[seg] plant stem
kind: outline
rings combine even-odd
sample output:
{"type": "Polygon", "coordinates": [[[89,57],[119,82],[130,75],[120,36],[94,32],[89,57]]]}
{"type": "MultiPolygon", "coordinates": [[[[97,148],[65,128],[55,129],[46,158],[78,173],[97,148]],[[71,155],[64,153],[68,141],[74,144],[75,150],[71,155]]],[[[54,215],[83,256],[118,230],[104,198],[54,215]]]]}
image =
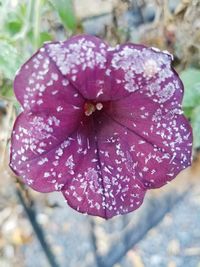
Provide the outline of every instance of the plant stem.
{"type": "MultiPolygon", "coordinates": [[[[44,231],[38,223],[36,217],[36,212],[33,206],[32,206],[27,203],[26,202],[25,198],[23,195],[23,191],[25,191],[23,186],[19,181],[17,189],[16,190],[17,195],[23,207],[36,235],[44,252],[51,267],[59,267],[59,265],[56,260],[55,256],[48,243],[46,239],[44,231]]],[[[33,200],[29,198],[29,203],[33,203],[33,200]]]]}
{"type": "Polygon", "coordinates": [[[34,21],[34,32],[33,30],[34,38],[34,46],[35,50],[37,50],[40,44],[40,26],[41,12],[41,8],[42,4],[41,0],[35,0],[34,12],[35,16],[34,21]]]}
{"type": "Polygon", "coordinates": [[[24,19],[23,18],[23,23],[24,25],[21,31],[17,34],[16,35],[13,39],[16,41],[23,39],[25,39],[25,38],[29,31],[31,27],[32,17],[33,4],[33,0],[29,0],[31,1],[28,1],[28,5],[26,15],[24,19]]]}

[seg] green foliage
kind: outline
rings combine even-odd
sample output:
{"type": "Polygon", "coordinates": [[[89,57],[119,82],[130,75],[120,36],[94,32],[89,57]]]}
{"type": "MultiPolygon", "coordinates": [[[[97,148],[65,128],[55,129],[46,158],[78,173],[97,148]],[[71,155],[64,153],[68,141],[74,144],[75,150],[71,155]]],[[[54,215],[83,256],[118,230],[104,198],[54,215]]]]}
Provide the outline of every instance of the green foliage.
{"type": "Polygon", "coordinates": [[[193,130],[194,142],[194,148],[200,147],[200,70],[198,69],[191,68],[187,69],[181,73],[181,77],[185,87],[185,92],[183,102],[183,106],[185,115],[190,119],[193,130]]]}
{"type": "MultiPolygon", "coordinates": [[[[3,27],[3,31],[4,35],[6,35],[12,37],[16,34],[21,31],[24,23],[23,19],[26,12],[26,8],[24,4],[20,3],[15,9],[9,7],[8,5],[3,8],[3,6],[0,10],[0,12],[2,16],[1,27],[3,27]]],[[[7,2],[9,2],[8,0],[7,2]]]]}
{"type": "Polygon", "coordinates": [[[9,98],[10,96],[11,98],[13,94],[12,85],[11,81],[7,81],[9,80],[5,81],[4,81],[0,88],[0,96],[3,95],[1,96],[5,96],[9,98]]]}
{"type": "Polygon", "coordinates": [[[20,57],[17,51],[17,50],[12,44],[5,40],[0,40],[0,72],[3,74],[4,78],[12,80],[15,74],[15,73],[19,67],[21,62],[20,61],[20,57]]]}
{"type": "MultiPolygon", "coordinates": [[[[53,36],[48,32],[40,32],[38,37],[37,38],[37,46],[40,47],[42,46],[44,42],[51,41],[53,40],[53,36]]],[[[29,31],[28,34],[28,38],[34,42],[34,38],[35,38],[33,31],[29,31]]],[[[37,47],[36,48],[37,50],[37,47]]]]}
{"type": "Polygon", "coordinates": [[[197,106],[193,111],[192,117],[191,120],[193,130],[194,142],[194,146],[195,148],[199,148],[200,146],[200,106],[197,106]]]}
{"type": "Polygon", "coordinates": [[[73,7],[73,0],[19,0],[13,1],[9,0],[0,1],[0,96],[3,95],[9,97],[13,95],[12,84],[17,70],[23,62],[35,52],[44,42],[66,38],[66,31],[71,32],[69,33],[75,32],[77,23],[73,7]],[[59,26],[57,20],[57,13],[65,29],[58,33],[57,30],[59,26]]]}
{"type": "Polygon", "coordinates": [[[6,24],[6,26],[5,26],[7,30],[10,34],[10,35],[14,35],[18,33],[21,29],[23,24],[22,23],[20,20],[14,19],[10,19],[6,24]]]}
{"type": "Polygon", "coordinates": [[[77,27],[77,23],[73,7],[73,0],[50,0],[55,9],[58,13],[61,20],[63,24],[66,29],[70,29],[71,31],[75,31],[76,27],[77,27]]]}
{"type": "Polygon", "coordinates": [[[192,68],[188,68],[190,69],[187,69],[181,73],[181,78],[184,84],[185,88],[185,92],[183,102],[183,106],[186,108],[194,108],[195,106],[200,105],[200,70],[192,68]]]}
{"type": "Polygon", "coordinates": [[[42,46],[44,42],[51,41],[53,40],[53,38],[51,34],[47,32],[41,32],[40,35],[40,41],[39,46],[42,46]]]}

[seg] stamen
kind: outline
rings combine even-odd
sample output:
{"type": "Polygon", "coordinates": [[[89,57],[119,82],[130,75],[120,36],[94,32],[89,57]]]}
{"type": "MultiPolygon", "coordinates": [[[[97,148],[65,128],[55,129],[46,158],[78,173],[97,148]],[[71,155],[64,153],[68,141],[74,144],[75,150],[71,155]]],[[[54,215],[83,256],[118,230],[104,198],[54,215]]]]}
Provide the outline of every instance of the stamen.
{"type": "Polygon", "coordinates": [[[103,108],[103,104],[101,103],[97,103],[96,105],[96,109],[99,110],[101,110],[103,108]]]}
{"type": "Polygon", "coordinates": [[[96,110],[95,106],[91,103],[85,103],[84,108],[86,117],[87,116],[93,115],[91,114],[96,110]]]}
{"type": "Polygon", "coordinates": [[[91,115],[97,110],[99,111],[102,110],[103,106],[102,102],[101,104],[100,102],[95,104],[96,103],[86,102],[84,106],[84,111],[86,116],[90,116],[91,115]]]}

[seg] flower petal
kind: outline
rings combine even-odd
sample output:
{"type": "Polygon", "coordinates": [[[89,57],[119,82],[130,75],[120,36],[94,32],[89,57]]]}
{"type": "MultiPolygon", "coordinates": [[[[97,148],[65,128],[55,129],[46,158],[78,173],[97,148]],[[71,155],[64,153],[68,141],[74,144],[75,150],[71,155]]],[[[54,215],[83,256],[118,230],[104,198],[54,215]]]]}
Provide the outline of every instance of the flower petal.
{"type": "MultiPolygon", "coordinates": [[[[78,128],[83,111],[82,112],[81,106],[79,109],[70,104],[64,104],[62,109],[56,106],[46,111],[38,113],[31,112],[27,113],[21,113],[16,120],[13,130],[11,140],[11,152],[10,165],[16,174],[24,177],[26,182],[29,184],[33,183],[35,179],[39,178],[38,172],[43,171],[43,164],[50,161],[46,156],[46,155],[56,148],[60,144],[71,134],[78,128]],[[32,172],[36,174],[35,176],[32,172]]],[[[38,184],[37,190],[42,191],[47,191],[52,190],[38,184]]]]}
{"type": "MultiPolygon", "coordinates": [[[[129,141],[127,142],[127,136],[122,127],[115,123],[109,118],[104,116],[95,120],[94,120],[89,132],[86,131],[90,141],[90,148],[80,162],[73,161],[78,167],[73,179],[68,179],[63,193],[69,205],[81,212],[100,216],[106,218],[110,218],[116,215],[127,213],[138,208],[142,204],[145,193],[145,190],[142,183],[139,178],[136,177],[134,168],[132,166],[133,161],[129,157],[128,151],[129,149],[129,141]],[[118,165],[119,161],[122,164],[118,165]]],[[[75,158],[77,156],[73,154],[75,158]]]]}
{"type": "Polygon", "coordinates": [[[154,188],[162,186],[168,181],[172,180],[179,172],[191,164],[191,157],[192,135],[191,128],[189,124],[178,107],[171,104],[170,110],[166,104],[166,108],[161,108],[160,104],[152,102],[147,96],[142,98],[140,94],[135,92],[130,96],[121,100],[113,102],[109,111],[107,111],[108,115],[117,123],[126,129],[134,135],[135,135],[135,142],[133,142],[134,150],[137,156],[138,168],[142,170],[146,168],[147,172],[143,177],[144,185],[148,188],[154,188]]]}
{"type": "MultiPolygon", "coordinates": [[[[161,52],[160,50],[153,48],[149,48],[142,45],[130,44],[126,44],[116,47],[109,55],[110,59],[109,61],[111,66],[110,67],[111,76],[118,83],[114,86],[119,91],[123,92],[123,90],[130,93],[139,92],[142,96],[147,96],[154,102],[162,104],[168,101],[169,104],[173,100],[177,102],[173,104],[180,104],[182,100],[183,90],[183,85],[176,72],[171,66],[172,56],[167,52],[161,52]]],[[[115,89],[112,94],[116,94],[115,89]]]]}
{"type": "Polygon", "coordinates": [[[84,35],[80,35],[71,38],[64,42],[47,44],[46,46],[49,56],[63,75],[76,87],[84,98],[89,99],[94,99],[98,98],[102,100],[108,100],[108,95],[110,88],[105,88],[105,83],[104,78],[107,65],[107,51],[108,47],[103,41],[98,38],[94,36],[84,35]],[[99,97],[103,94],[103,98],[99,97]]]}
{"type": "Polygon", "coordinates": [[[55,64],[62,74],[64,76],[73,84],[84,98],[97,101],[109,101],[113,99],[118,99],[129,94],[129,92],[124,89],[121,79],[125,74],[123,70],[116,69],[111,66],[111,62],[113,59],[113,53],[119,49],[112,48],[100,39],[94,36],[84,35],[78,35],[80,36],[75,36],[64,42],[46,44],[46,49],[50,58],[55,64]]]}
{"type": "Polygon", "coordinates": [[[83,101],[82,97],[76,88],[73,87],[68,80],[64,77],[55,64],[52,60],[48,57],[47,52],[45,47],[42,47],[39,51],[32,56],[21,68],[18,72],[14,81],[14,88],[15,94],[18,100],[21,104],[25,110],[30,110],[38,112],[47,110],[53,108],[61,106],[65,104],[72,104],[75,106],[80,105],[80,102],[83,101]]]}
{"type": "Polygon", "coordinates": [[[142,204],[145,193],[147,189],[159,187],[172,179],[183,169],[190,165],[191,161],[192,131],[186,119],[182,114],[181,105],[183,90],[183,85],[175,71],[171,66],[172,57],[166,52],[162,52],[142,45],[126,44],[112,48],[94,36],[83,35],[73,37],[64,42],[47,43],[28,61],[22,67],[15,78],[14,85],[15,93],[24,110],[18,117],[15,123],[11,140],[11,158],[10,165],[16,174],[21,176],[28,185],[39,192],[61,191],[70,206],[81,212],[108,218],[135,210],[142,204]]]}

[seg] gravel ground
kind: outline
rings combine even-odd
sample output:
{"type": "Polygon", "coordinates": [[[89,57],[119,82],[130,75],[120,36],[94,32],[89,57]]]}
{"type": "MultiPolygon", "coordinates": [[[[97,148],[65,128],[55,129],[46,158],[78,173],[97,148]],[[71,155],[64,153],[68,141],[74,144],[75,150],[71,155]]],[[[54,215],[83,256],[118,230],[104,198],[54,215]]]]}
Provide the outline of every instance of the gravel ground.
{"type": "Polygon", "coordinates": [[[174,207],[171,212],[167,214],[161,223],[155,228],[149,232],[145,239],[138,244],[136,249],[140,255],[144,263],[144,266],[159,267],[173,266],[180,267],[200,267],[200,187],[199,185],[191,191],[189,195],[174,207]]]}

